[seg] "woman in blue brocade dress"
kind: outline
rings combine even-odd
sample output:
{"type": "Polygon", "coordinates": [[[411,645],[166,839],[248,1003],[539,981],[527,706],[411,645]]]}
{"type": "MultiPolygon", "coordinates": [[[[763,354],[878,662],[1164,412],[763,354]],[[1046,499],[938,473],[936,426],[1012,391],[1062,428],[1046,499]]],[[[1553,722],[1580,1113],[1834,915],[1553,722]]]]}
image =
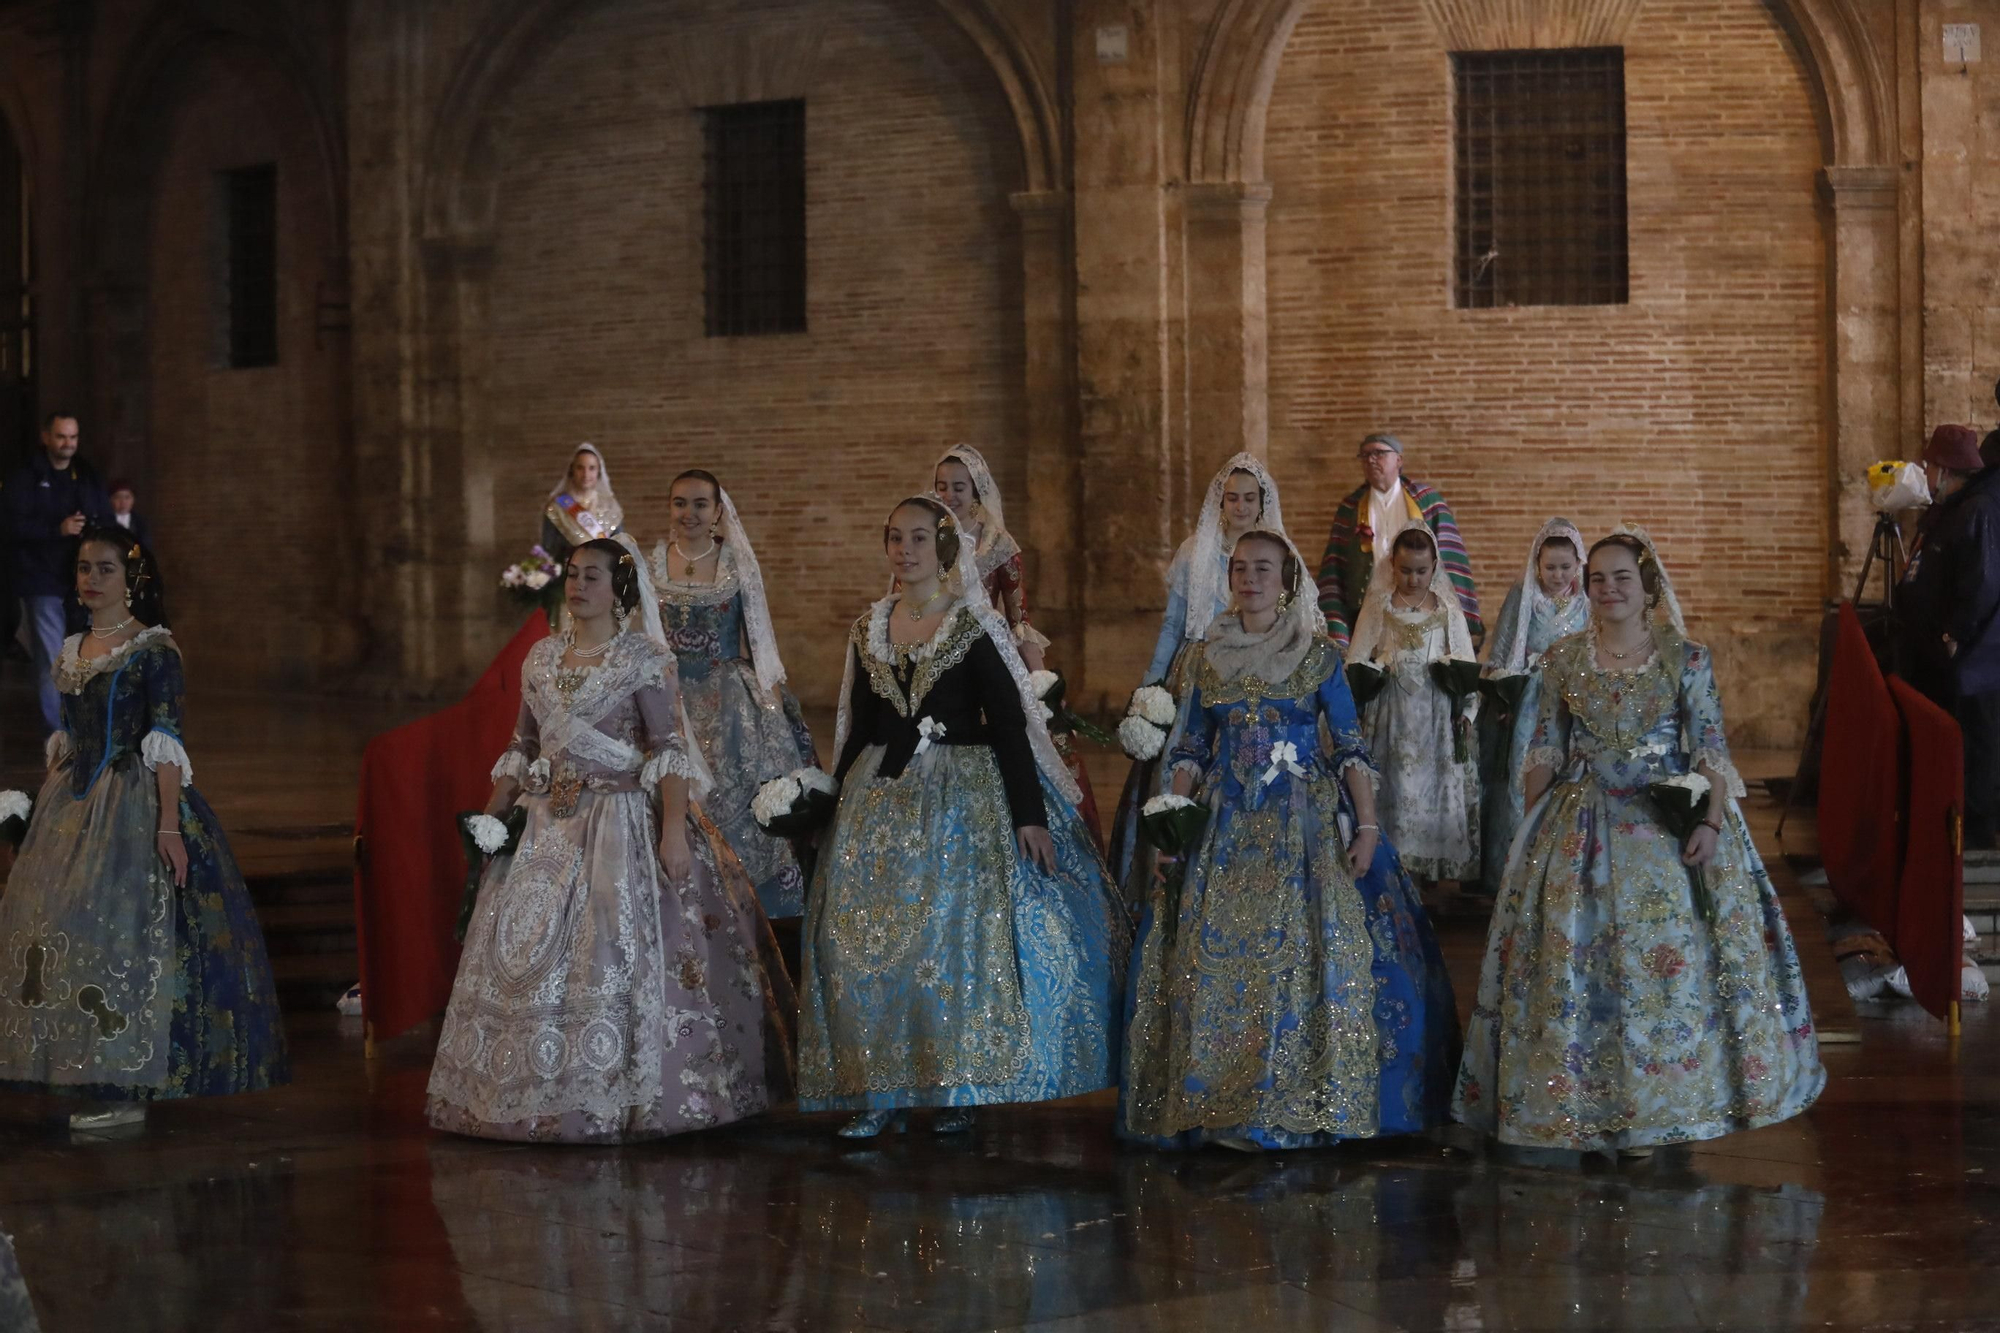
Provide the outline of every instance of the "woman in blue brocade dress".
{"type": "MultiPolygon", "coordinates": [[[[1260,459],[1246,452],[1231,457],[1211,480],[1197,529],[1178,549],[1167,573],[1167,605],[1145,683],[1161,685],[1178,699],[1184,691],[1190,663],[1210,624],[1230,605],[1228,570],[1230,553],[1238,536],[1254,527],[1284,532],[1278,486],[1260,459]]],[[[1143,903],[1155,874],[1152,850],[1139,836],[1139,812],[1144,803],[1164,791],[1164,757],[1133,761],[1115,814],[1108,857],[1128,904],[1143,903]]]]}
{"type": "Polygon", "coordinates": [[[0,906],[0,1083],[69,1092],[116,1105],[77,1113],[71,1123],[91,1129],[141,1120],[148,1100],[229,1094],[273,1087],[288,1080],[287,1048],[265,946],[245,884],[215,815],[195,788],[182,739],[182,658],[167,628],[159,573],[151,555],[121,529],[85,533],[79,547],[77,587],[93,627],[68,639],[52,672],[62,696],[63,727],[47,743],[50,766],[0,906]]]}
{"type": "Polygon", "coordinates": [[[970,1106],[1065,1098],[1116,1082],[1118,1018],[1128,931],[1103,863],[1074,806],[1077,792],[1048,735],[1008,624],[988,603],[948,508],[927,495],[906,501],[891,514],[884,541],[901,593],[878,602],[851,630],[836,774],[842,785],[832,825],[822,841],[805,921],[798,1080],[800,1109],[860,1112],[841,1134],[872,1138],[912,1106],[945,1108],[932,1125],[941,1134],[970,1128],[970,1106]]]}
{"type": "Polygon", "coordinates": [[[815,763],[812,741],[778,653],[760,567],[729,495],[710,472],[691,470],[673,480],[668,504],[675,536],[655,546],[653,576],[667,639],[678,660],[682,702],[716,786],[702,805],[742,861],[767,916],[775,920],[800,917],[806,880],[790,842],[766,833],[754,819],[751,805],[759,785],[815,763]]]}
{"type": "Polygon", "coordinates": [[[1458,1053],[1456,1014],[1448,976],[1414,886],[1374,821],[1374,776],[1336,647],[1328,639],[1297,552],[1281,534],[1253,531],[1238,542],[1230,566],[1237,611],[1217,618],[1192,668],[1172,756],[1175,793],[1195,796],[1211,813],[1185,864],[1159,877],[1146,905],[1133,955],[1119,1127],[1123,1136],[1160,1147],[1294,1148],[1425,1129],[1443,1121],[1458,1053]]]}
{"type": "Polygon", "coordinates": [[[1536,722],[1541,682],[1540,660],[1554,643],[1585,628],[1590,606],[1580,587],[1585,541],[1568,519],[1552,518],[1540,529],[1531,545],[1524,577],[1508,594],[1497,623],[1497,631],[1484,674],[1492,679],[1523,677],[1522,693],[1511,711],[1488,706],[1480,710],[1482,787],[1482,882],[1488,893],[1496,892],[1503,878],[1510,846],[1524,812],[1521,766],[1536,722]]]}
{"type": "Polygon", "coordinates": [[[1818,1097],[1825,1079],[1797,956],[1783,911],[1736,802],[1744,793],[1729,753],[1708,649],[1688,640],[1669,581],[1644,533],[1617,533],[1591,548],[1585,570],[1593,614],[1587,632],[1560,641],[1543,658],[1543,691],[1526,764],[1527,813],[1495,910],[1454,1101],[1454,1117],[1509,1144],[1642,1155],[1658,1144],[1707,1139],[1797,1116],[1818,1097]],[[1677,844],[1647,792],[1649,784],[1691,773],[1707,778],[1712,795],[1703,826],[1677,844]],[[1669,623],[1656,623],[1652,611],[1663,602],[1669,623]]]}

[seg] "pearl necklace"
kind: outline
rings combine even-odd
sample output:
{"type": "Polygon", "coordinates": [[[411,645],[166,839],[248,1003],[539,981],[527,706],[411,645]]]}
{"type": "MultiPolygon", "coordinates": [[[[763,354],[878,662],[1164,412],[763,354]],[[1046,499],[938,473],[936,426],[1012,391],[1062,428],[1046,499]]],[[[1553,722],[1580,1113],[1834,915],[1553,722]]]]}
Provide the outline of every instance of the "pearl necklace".
{"type": "Polygon", "coordinates": [[[133,623],[134,618],[129,616],[124,621],[107,629],[100,629],[94,626],[90,628],[92,637],[99,640],[107,640],[115,636],[133,623]]]}
{"type": "Polygon", "coordinates": [[[697,563],[715,553],[719,544],[712,535],[709,548],[698,556],[689,556],[680,547],[677,539],[670,543],[672,550],[684,560],[684,578],[690,578],[694,575],[697,563]]]}
{"type": "Polygon", "coordinates": [[[615,640],[615,635],[594,648],[586,649],[578,646],[572,636],[567,645],[568,652],[574,657],[587,659],[598,657],[605,653],[615,640]]]}

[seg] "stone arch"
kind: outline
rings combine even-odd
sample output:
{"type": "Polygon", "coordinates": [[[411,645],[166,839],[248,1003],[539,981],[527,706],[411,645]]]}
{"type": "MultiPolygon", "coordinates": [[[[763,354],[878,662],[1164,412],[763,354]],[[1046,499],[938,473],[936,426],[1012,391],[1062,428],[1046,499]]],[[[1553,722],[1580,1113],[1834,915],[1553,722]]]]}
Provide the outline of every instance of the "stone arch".
{"type": "MultiPolygon", "coordinates": [[[[161,539],[181,559],[210,555],[177,491],[194,486],[189,469],[164,466],[186,441],[213,439],[209,421],[239,418],[251,401],[275,404],[255,427],[291,444],[290,462],[309,462],[318,481],[352,496],[353,457],[345,332],[348,233],[345,124],[323,34],[297,29],[282,7],[244,0],[157,5],[124,48],[100,119],[96,119],[77,209],[84,263],[81,330],[86,447],[100,465],[128,473],[162,503],[161,539]],[[185,288],[212,280],[199,262],[211,203],[190,186],[191,175],[246,163],[212,158],[187,126],[216,123],[218,104],[239,94],[254,106],[276,108],[271,124],[253,123],[241,146],[279,161],[281,363],[220,377],[179,373],[165,357],[187,355],[200,367],[214,366],[213,350],[187,331],[210,323],[205,301],[189,302],[185,288]],[[239,82],[215,83],[218,69],[242,76],[239,82]]],[[[349,625],[330,622],[322,629],[304,628],[266,658],[231,661],[223,674],[239,683],[327,683],[337,678],[359,654],[349,625]]],[[[344,549],[355,533],[349,517],[327,510],[318,540],[332,558],[299,559],[295,573],[323,608],[348,609],[358,597],[344,549]]],[[[193,625],[221,622],[223,591],[213,586],[189,593],[178,610],[193,625]]],[[[223,520],[255,501],[232,495],[218,502],[223,520]]]]}
{"type": "MultiPolygon", "coordinates": [[[[1284,50],[1300,18],[1316,0],[1226,0],[1205,32],[1196,59],[1188,110],[1188,181],[1198,183],[1262,183],[1266,114],[1284,50]]],[[[1895,144],[1895,105],[1885,69],[1861,22],[1856,0],[1764,0],[1804,53],[1808,74],[1817,93],[1826,163],[1829,167],[1874,167],[1888,164],[1895,144]]]]}
{"type": "MultiPolygon", "coordinates": [[[[425,153],[424,192],[420,215],[427,238],[482,236],[491,224],[493,180],[497,167],[487,135],[490,108],[516,83],[554,35],[575,22],[588,7],[563,0],[517,0],[505,16],[486,27],[451,79],[425,153]]],[[[996,0],[910,0],[941,9],[976,45],[1005,96],[1020,138],[1025,190],[1034,195],[1058,189],[1062,180],[1059,117],[1053,92],[1037,58],[996,0]]]]}

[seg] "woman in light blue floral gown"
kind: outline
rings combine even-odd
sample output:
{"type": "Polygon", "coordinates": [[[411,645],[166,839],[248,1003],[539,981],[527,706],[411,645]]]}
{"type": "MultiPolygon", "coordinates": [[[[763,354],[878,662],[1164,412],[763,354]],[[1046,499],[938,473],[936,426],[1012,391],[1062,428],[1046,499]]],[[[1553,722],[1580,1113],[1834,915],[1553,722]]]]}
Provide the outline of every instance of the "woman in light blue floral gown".
{"type": "Polygon", "coordinates": [[[1535,727],[1541,682],[1540,659],[1554,643],[1585,628],[1590,606],[1580,587],[1585,542],[1577,529],[1565,518],[1551,518],[1535,536],[1522,580],[1506,596],[1484,674],[1494,679],[1522,678],[1521,695],[1510,712],[1491,707],[1481,708],[1482,830],[1483,883],[1488,893],[1496,892],[1502,881],[1512,840],[1523,815],[1522,762],[1535,727]]]}
{"type": "MultiPolygon", "coordinates": [[[[1179,547],[1167,572],[1167,606],[1144,683],[1161,685],[1177,698],[1184,692],[1190,663],[1210,624],[1230,605],[1228,563],[1236,538],[1253,527],[1284,532],[1278,485],[1261,460],[1248,453],[1236,453],[1212,478],[1195,532],[1179,547]]],[[[1153,851],[1139,836],[1139,809],[1165,789],[1164,756],[1133,760],[1114,818],[1108,859],[1128,904],[1142,904],[1154,875],[1153,851]]]]}
{"type": "Polygon", "coordinates": [[[1419,1130],[1443,1122],[1459,1049],[1450,981],[1414,886],[1376,824],[1373,772],[1337,650],[1329,639],[1297,552],[1281,534],[1255,530],[1237,542],[1230,566],[1237,610],[1216,619],[1192,663],[1172,757],[1175,793],[1197,796],[1211,813],[1177,883],[1171,871],[1152,885],[1134,949],[1119,1127],[1124,1136],[1160,1147],[1292,1148],[1419,1130]]]}
{"type": "Polygon", "coordinates": [[[1527,763],[1527,815],[1496,906],[1453,1107],[1456,1118],[1509,1144],[1642,1155],[1658,1144],[1713,1138],[1794,1117],[1817,1099],[1825,1080],[1796,952],[1782,910],[1736,802],[1744,792],[1730,758],[1708,649],[1688,640],[1666,575],[1643,533],[1619,533],[1592,547],[1586,568],[1592,615],[1587,631],[1557,643],[1544,657],[1542,695],[1527,763]],[[1663,823],[1647,785],[1693,772],[1708,779],[1713,795],[1704,823],[1681,845],[1663,823]],[[1651,610],[1663,600],[1670,619],[1656,624],[1651,610]]]}
{"type": "Polygon", "coordinates": [[[714,789],[702,806],[742,861],[766,915],[775,921],[800,917],[806,880],[790,842],[764,832],[750,809],[759,785],[815,763],[812,741],[778,652],[759,564],[730,497],[711,473],[691,469],[672,482],[668,507],[674,535],[654,548],[652,572],[667,640],[677,659],[681,694],[694,735],[714,779],[714,789]]]}
{"type": "Polygon", "coordinates": [[[885,528],[885,546],[901,592],[877,603],[851,630],[838,742],[839,803],[821,849],[805,918],[799,1066],[799,1108],[859,1112],[840,1132],[848,1138],[872,1138],[912,1107],[939,1107],[934,1132],[964,1132],[974,1105],[1064,1099],[1116,1082],[1119,1005],[1129,931],[1103,862],[1075,807],[1078,792],[1048,734],[1009,625],[987,600],[949,509],[926,495],[899,504],[885,528]]]}

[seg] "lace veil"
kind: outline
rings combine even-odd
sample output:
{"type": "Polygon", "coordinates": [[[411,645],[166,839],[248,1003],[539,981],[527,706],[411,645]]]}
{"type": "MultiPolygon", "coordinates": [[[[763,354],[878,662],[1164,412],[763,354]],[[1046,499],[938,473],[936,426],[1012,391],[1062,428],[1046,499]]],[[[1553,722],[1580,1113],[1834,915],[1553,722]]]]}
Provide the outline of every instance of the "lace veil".
{"type": "Polygon", "coordinates": [[[1284,527],[1277,484],[1261,460],[1246,452],[1232,456],[1212,478],[1195,531],[1179,548],[1169,569],[1170,585],[1183,569],[1187,582],[1186,638],[1202,639],[1214,617],[1211,609],[1219,602],[1226,601],[1223,568],[1225,556],[1220,509],[1223,492],[1229,477],[1240,470],[1257,478],[1264,509],[1254,528],[1282,538],[1284,527]]]}
{"type": "MultiPolygon", "coordinates": [[[[1406,528],[1404,532],[1420,532],[1432,549],[1434,568],[1429,590],[1444,608],[1447,618],[1447,657],[1473,660],[1475,656],[1468,624],[1461,604],[1442,561],[1435,536],[1425,524],[1406,528]]],[[[1371,662],[1384,639],[1393,584],[1392,579],[1378,578],[1372,582],[1350,641],[1347,661],[1371,662]]]]}
{"type": "Polygon", "coordinates": [[[1529,630],[1536,609],[1551,604],[1551,599],[1541,589],[1538,571],[1539,555],[1550,540],[1563,539],[1573,544],[1579,560],[1578,592],[1581,596],[1582,573],[1581,565],[1589,549],[1577,527],[1565,518],[1558,517],[1547,521],[1538,532],[1530,546],[1513,625],[1508,628],[1506,660],[1492,664],[1508,674],[1520,674],[1527,669],[1529,630]]]}
{"type": "MultiPolygon", "coordinates": [[[[641,632],[665,654],[665,672],[677,672],[677,658],[666,637],[659,609],[659,602],[647,560],[636,541],[629,533],[621,531],[611,539],[628,553],[636,572],[639,604],[637,610],[641,632]]],[[[713,790],[716,781],[706,762],[687,713],[684,700],[676,686],[678,721],[692,771],[687,780],[690,800],[700,800],[713,790]]],[[[573,633],[572,617],[565,602],[558,618],[557,636],[565,639],[573,633]]]]}

